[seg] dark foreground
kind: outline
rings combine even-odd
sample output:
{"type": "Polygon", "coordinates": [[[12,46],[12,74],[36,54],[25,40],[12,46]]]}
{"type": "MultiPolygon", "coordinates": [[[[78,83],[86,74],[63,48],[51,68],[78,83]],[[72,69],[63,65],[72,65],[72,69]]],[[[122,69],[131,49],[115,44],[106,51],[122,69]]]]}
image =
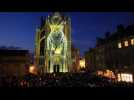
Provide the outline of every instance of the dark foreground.
{"type": "Polygon", "coordinates": [[[71,74],[70,73],[64,74],[60,73],[62,74],[48,74],[41,76],[30,75],[26,75],[26,76],[22,78],[10,77],[6,77],[0,78],[0,87],[23,87],[21,88],[30,87],[134,87],[134,84],[132,83],[120,82],[116,82],[118,81],[108,79],[108,78],[96,76],[97,75],[92,75],[87,73],[83,73],[71,74]]]}

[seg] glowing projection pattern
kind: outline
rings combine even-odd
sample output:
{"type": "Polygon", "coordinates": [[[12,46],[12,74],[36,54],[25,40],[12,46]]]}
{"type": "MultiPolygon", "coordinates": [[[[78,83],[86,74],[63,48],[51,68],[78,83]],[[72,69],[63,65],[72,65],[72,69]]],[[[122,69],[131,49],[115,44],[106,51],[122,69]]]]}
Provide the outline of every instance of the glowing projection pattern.
{"type": "Polygon", "coordinates": [[[65,62],[67,50],[67,40],[65,36],[63,31],[64,27],[64,23],[63,22],[60,24],[50,24],[50,26],[51,32],[50,32],[48,37],[47,38],[47,48],[49,56],[51,60],[50,59],[51,63],[50,68],[50,72],[54,72],[53,71],[54,64],[59,64],[60,66],[59,71],[62,72],[66,72],[67,70],[65,67],[65,62]]]}
{"type": "Polygon", "coordinates": [[[71,21],[69,17],[59,13],[55,12],[46,17],[46,19],[41,19],[42,23],[40,27],[36,30],[35,50],[35,65],[39,68],[39,72],[42,74],[47,73],[52,73],[56,71],[57,72],[71,72],[72,69],[71,64],[72,64],[71,59],[71,21]]]}

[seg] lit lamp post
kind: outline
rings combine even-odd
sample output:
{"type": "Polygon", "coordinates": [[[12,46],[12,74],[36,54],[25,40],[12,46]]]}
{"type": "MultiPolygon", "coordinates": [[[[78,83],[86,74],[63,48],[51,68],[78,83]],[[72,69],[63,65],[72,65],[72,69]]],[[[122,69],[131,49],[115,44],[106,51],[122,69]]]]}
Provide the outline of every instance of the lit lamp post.
{"type": "Polygon", "coordinates": [[[33,65],[29,67],[29,73],[32,74],[37,75],[37,68],[33,65]]]}

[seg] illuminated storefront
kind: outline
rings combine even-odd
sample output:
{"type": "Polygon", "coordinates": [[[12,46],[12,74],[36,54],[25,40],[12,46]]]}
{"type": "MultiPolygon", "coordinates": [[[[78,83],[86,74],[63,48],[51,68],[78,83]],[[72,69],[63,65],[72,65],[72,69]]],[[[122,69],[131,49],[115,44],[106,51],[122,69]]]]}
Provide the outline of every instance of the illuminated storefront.
{"type": "Polygon", "coordinates": [[[133,82],[133,75],[128,73],[119,73],[121,74],[117,74],[117,79],[120,83],[121,81],[124,82],[133,82]]]}
{"type": "Polygon", "coordinates": [[[106,69],[108,70],[103,71],[99,70],[98,72],[97,70],[97,75],[106,77],[111,79],[115,79],[116,77],[113,71],[106,69]]]}

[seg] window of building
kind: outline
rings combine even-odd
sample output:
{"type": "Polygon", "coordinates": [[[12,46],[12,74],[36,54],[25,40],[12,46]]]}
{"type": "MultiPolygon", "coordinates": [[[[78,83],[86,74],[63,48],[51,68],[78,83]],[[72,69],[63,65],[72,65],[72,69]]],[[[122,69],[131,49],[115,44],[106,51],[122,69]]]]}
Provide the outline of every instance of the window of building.
{"type": "Polygon", "coordinates": [[[122,47],[121,43],[118,43],[118,48],[122,48],[122,47]]]}
{"type": "Polygon", "coordinates": [[[118,81],[129,82],[133,82],[133,75],[132,74],[122,73],[120,74],[118,74],[118,81]]]}
{"type": "Polygon", "coordinates": [[[134,39],[131,39],[131,45],[134,45],[134,39]]]}
{"type": "Polygon", "coordinates": [[[122,75],[118,74],[118,81],[121,81],[121,76],[122,75]]]}
{"type": "Polygon", "coordinates": [[[128,46],[128,41],[124,41],[124,45],[127,46],[128,46]]]}

